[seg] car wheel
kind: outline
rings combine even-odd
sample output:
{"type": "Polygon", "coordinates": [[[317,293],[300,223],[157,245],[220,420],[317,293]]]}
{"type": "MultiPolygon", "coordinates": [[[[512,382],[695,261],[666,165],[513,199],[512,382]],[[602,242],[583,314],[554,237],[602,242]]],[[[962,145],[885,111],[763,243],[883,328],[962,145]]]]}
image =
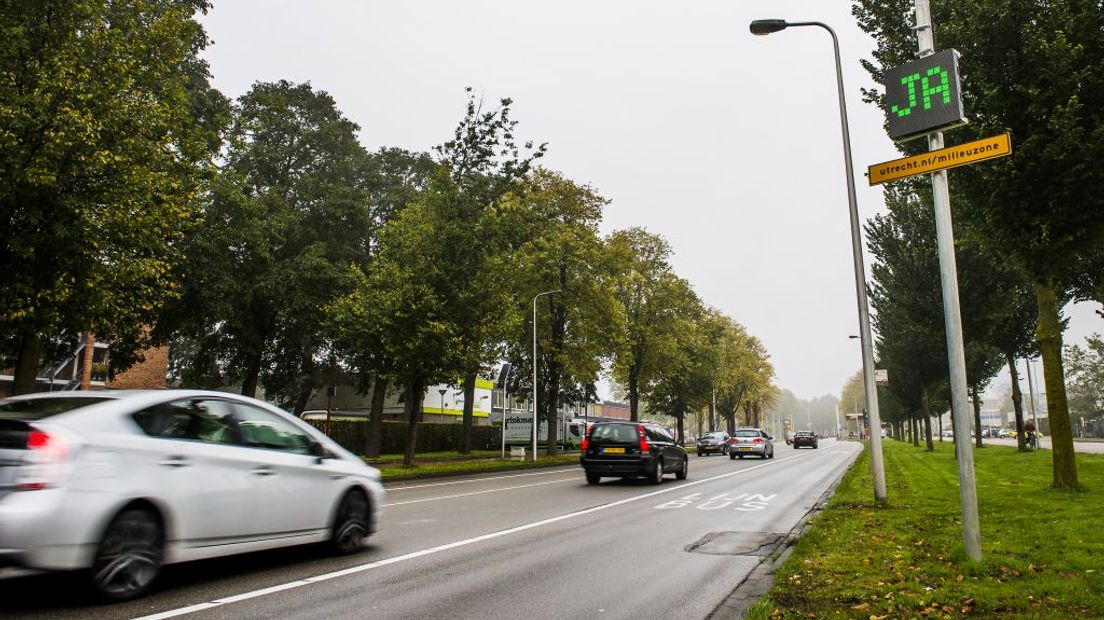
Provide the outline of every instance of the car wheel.
{"type": "Polygon", "coordinates": [[[143,509],[128,509],[117,515],[107,528],[97,550],[91,569],[92,585],[98,595],[110,601],[123,601],[138,597],[146,593],[160,572],[164,542],[164,534],[159,518],[152,511],[143,509]]]}
{"type": "Polygon", "coordinates": [[[702,451],[698,451],[697,454],[698,457],[702,457],[703,456],[703,452],[702,451]]]}
{"type": "Polygon", "coordinates": [[[737,455],[734,453],[729,453],[729,457],[731,460],[735,460],[737,455]]]}
{"type": "Polygon", "coordinates": [[[598,473],[588,471],[586,474],[586,480],[589,485],[595,485],[599,484],[601,477],[598,473]]]}
{"type": "Polygon", "coordinates": [[[684,457],[682,461],[682,465],[680,469],[676,474],[676,479],[681,480],[686,480],[688,473],[688,458],[684,457]]]}
{"type": "Polygon", "coordinates": [[[813,448],[814,449],[818,449],[818,444],[814,443],[813,448]]]}
{"type": "Polygon", "coordinates": [[[663,477],[663,462],[660,458],[656,463],[656,468],[651,480],[652,484],[658,485],[662,483],[663,477]]]}
{"type": "Polygon", "coordinates": [[[335,552],[342,555],[350,554],[360,550],[368,535],[369,505],[367,497],[358,489],[354,489],[347,492],[343,497],[336,513],[330,543],[335,552]]]}
{"type": "Polygon", "coordinates": [[[741,460],[745,457],[744,456],[743,454],[740,454],[736,456],[741,460]]]}
{"type": "Polygon", "coordinates": [[[772,448],[769,454],[769,457],[767,458],[773,459],[775,455],[774,454],[773,448],[772,448]]]}

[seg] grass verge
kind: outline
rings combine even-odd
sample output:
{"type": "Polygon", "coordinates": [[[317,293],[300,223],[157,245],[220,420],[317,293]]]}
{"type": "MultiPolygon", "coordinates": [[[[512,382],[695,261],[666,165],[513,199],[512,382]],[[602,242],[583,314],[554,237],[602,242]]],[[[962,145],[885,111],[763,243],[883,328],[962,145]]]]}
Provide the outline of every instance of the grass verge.
{"type": "Polygon", "coordinates": [[[1018,453],[1014,448],[991,446],[974,450],[983,559],[976,563],[966,560],[961,540],[961,514],[953,443],[937,443],[934,453],[889,439],[884,444],[888,503],[878,507],[873,500],[868,451],[843,478],[837,492],[807,529],[777,573],[770,593],[750,608],[748,619],[816,618],[1039,618],[1104,617],[1104,455],[1077,454],[1079,479],[1089,487],[1080,491],[1051,490],[1051,452],[1018,453]]]}
{"type": "Polygon", "coordinates": [[[461,455],[457,453],[433,453],[419,454],[413,467],[402,467],[402,455],[381,455],[380,459],[365,460],[370,464],[380,469],[381,477],[384,481],[477,473],[529,469],[560,465],[579,464],[579,454],[562,454],[551,457],[539,456],[537,461],[517,461],[509,459],[500,459],[500,451],[477,451],[467,455],[461,455]]]}

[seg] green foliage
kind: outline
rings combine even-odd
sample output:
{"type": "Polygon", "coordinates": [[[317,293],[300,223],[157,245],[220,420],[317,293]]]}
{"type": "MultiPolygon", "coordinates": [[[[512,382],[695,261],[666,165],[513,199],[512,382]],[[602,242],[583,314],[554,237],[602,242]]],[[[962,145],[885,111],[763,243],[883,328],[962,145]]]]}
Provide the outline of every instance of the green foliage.
{"type": "MultiPolygon", "coordinates": [[[[1069,292],[1087,299],[1099,294],[1101,257],[1104,244],[1104,195],[1096,189],[1104,185],[1104,168],[1097,164],[1104,155],[1104,73],[1098,69],[1104,62],[1104,10],[1093,0],[969,0],[932,4],[937,49],[954,48],[961,52],[960,68],[965,78],[963,104],[972,122],[949,135],[960,142],[1004,132],[1012,133],[1016,151],[1013,156],[957,169],[952,178],[957,193],[954,215],[964,235],[1029,277],[1034,287],[1039,311],[1035,337],[1042,355],[1049,410],[1054,419],[1055,486],[1070,488],[1078,486],[1062,371],[1060,303],[1069,292]]],[[[905,16],[910,0],[857,0],[853,9],[861,28],[876,38],[875,64],[865,64],[878,81],[884,68],[904,62],[917,47],[905,16]]],[[[914,143],[908,147],[912,152],[923,147],[914,143]]]]}
{"type": "MultiPolygon", "coordinates": [[[[518,317],[530,316],[533,297],[540,292],[555,290],[562,292],[541,297],[538,304],[538,352],[540,414],[547,417],[555,410],[564,392],[582,393],[596,381],[604,360],[611,356],[623,327],[621,311],[613,295],[615,276],[609,254],[598,233],[598,225],[605,200],[588,187],[579,185],[554,172],[537,168],[519,191],[505,196],[498,208],[500,220],[515,236],[503,267],[518,317]]],[[[515,323],[512,336],[507,343],[507,358],[517,363],[517,376],[521,382],[532,376],[531,322],[515,323]]]]}
{"type": "Polygon", "coordinates": [[[323,381],[317,363],[329,348],[324,330],[324,305],[350,287],[349,267],[367,261],[372,218],[368,203],[367,155],[356,139],[357,126],[343,117],[328,93],[283,81],[257,84],[241,98],[235,112],[232,137],[225,164],[204,214],[204,224],[187,243],[187,258],[181,268],[186,288],[180,303],[167,315],[163,328],[174,336],[182,383],[213,386],[242,381],[242,393],[253,395],[259,379],[268,394],[300,408],[311,390],[323,381]]]}
{"type": "MultiPolygon", "coordinates": [[[[212,169],[211,158],[218,145],[228,106],[222,96],[208,86],[207,64],[198,57],[209,41],[193,14],[207,9],[207,1],[139,0],[128,2],[43,0],[39,2],[4,2],[0,10],[0,259],[0,344],[9,351],[22,340],[92,330],[101,338],[137,343],[165,300],[178,292],[171,265],[180,257],[180,240],[195,220],[199,195],[212,169]]],[[[33,373],[39,359],[20,360],[33,373]]],[[[120,346],[120,362],[130,354],[120,346]]]]}
{"type": "MultiPolygon", "coordinates": [[[[638,419],[640,394],[649,390],[661,370],[670,372],[677,366],[685,366],[691,354],[679,343],[689,346],[696,317],[701,314],[701,305],[689,284],[674,273],[668,261],[671,251],[665,239],[639,228],[632,228],[614,233],[606,240],[615,271],[615,295],[624,315],[625,338],[614,354],[612,368],[613,379],[627,389],[632,420],[638,419]]],[[[681,407],[678,416],[684,415],[686,409],[681,407]]]]}
{"type": "Polygon", "coordinates": [[[1076,345],[1067,347],[1065,353],[1065,366],[1069,395],[1071,416],[1088,418],[1099,417],[1104,408],[1104,341],[1099,334],[1094,334],[1087,339],[1084,348],[1076,345]]]}

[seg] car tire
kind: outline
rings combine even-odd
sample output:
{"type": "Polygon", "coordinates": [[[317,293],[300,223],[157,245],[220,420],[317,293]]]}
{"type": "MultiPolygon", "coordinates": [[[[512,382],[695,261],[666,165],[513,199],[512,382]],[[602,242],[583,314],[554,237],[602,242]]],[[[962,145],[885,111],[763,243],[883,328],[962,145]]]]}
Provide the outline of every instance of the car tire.
{"type": "Polygon", "coordinates": [[[663,463],[662,459],[658,459],[656,463],[655,472],[652,474],[650,482],[653,484],[658,485],[662,483],[664,474],[663,473],[663,463]]]}
{"type": "Polygon", "coordinates": [[[96,594],[103,599],[114,602],[129,600],[144,595],[160,573],[164,543],[164,532],[159,516],[149,509],[127,509],[118,514],[107,527],[97,549],[91,569],[91,584],[96,594]]]}
{"type": "Polygon", "coordinates": [[[704,453],[702,451],[698,451],[697,454],[697,455],[699,458],[703,456],[704,453]]]}
{"type": "Polygon", "coordinates": [[[813,449],[818,449],[818,444],[814,444],[813,447],[813,449]]]}
{"type": "Polygon", "coordinates": [[[676,474],[676,479],[681,480],[687,479],[688,473],[688,457],[684,457],[682,461],[682,465],[680,469],[676,474]]]}
{"type": "Polygon", "coordinates": [[[769,457],[767,458],[773,459],[775,455],[773,449],[774,448],[772,448],[769,454],[769,457]]]}
{"type": "Polygon", "coordinates": [[[337,509],[331,534],[330,545],[334,552],[340,555],[346,555],[354,553],[360,550],[369,534],[369,502],[364,493],[358,489],[352,489],[345,493],[337,509]]]}
{"type": "Polygon", "coordinates": [[[731,460],[735,460],[737,455],[734,453],[729,453],[729,457],[731,460]]]}
{"type": "Polygon", "coordinates": [[[737,457],[741,460],[743,460],[744,456],[743,454],[738,454],[737,457]]]}
{"type": "Polygon", "coordinates": [[[586,474],[586,480],[588,485],[596,485],[600,483],[601,477],[598,473],[588,471],[586,474]]]}

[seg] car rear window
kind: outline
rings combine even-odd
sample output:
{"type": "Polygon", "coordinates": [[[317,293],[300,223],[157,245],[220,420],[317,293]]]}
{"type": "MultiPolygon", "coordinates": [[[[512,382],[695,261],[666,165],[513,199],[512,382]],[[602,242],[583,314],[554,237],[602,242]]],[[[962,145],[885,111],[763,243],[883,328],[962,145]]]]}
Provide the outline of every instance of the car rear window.
{"type": "Polygon", "coordinates": [[[796,433],[797,436],[813,436],[814,434],[813,432],[809,431],[801,431],[796,433]]]}
{"type": "Polygon", "coordinates": [[[28,421],[39,420],[80,408],[100,403],[109,400],[109,397],[100,398],[94,397],[52,397],[50,398],[38,398],[22,400],[12,400],[0,403],[0,419],[12,419],[28,421]]]}
{"type": "Polygon", "coordinates": [[[631,443],[639,440],[636,426],[623,424],[613,424],[611,425],[599,425],[594,427],[590,437],[591,441],[600,442],[626,442],[631,443]]]}
{"type": "Polygon", "coordinates": [[[738,430],[734,432],[734,436],[739,437],[760,437],[759,432],[755,430],[738,430]]]}
{"type": "Polygon", "coordinates": [[[704,438],[715,439],[723,439],[724,437],[724,433],[718,432],[713,432],[715,433],[710,433],[705,436],[704,438]]]}

